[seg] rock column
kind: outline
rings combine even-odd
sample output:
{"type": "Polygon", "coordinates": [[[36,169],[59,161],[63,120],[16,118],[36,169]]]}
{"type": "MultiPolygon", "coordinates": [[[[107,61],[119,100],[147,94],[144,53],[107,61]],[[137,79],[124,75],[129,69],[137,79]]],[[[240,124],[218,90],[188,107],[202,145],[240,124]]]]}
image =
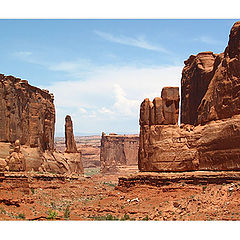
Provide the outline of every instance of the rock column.
{"type": "Polygon", "coordinates": [[[73,124],[70,116],[68,114],[65,118],[65,140],[66,148],[65,152],[68,153],[76,153],[78,152],[77,149],[76,143],[74,138],[73,129],[73,124]]]}

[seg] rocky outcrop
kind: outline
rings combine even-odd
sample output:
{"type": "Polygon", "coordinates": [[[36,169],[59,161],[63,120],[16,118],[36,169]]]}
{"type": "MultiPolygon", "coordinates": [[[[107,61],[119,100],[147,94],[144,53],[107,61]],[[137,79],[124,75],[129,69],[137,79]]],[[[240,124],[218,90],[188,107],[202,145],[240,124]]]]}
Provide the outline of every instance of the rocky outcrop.
{"type": "Polygon", "coordinates": [[[14,143],[18,138],[22,145],[27,145],[33,147],[39,147],[43,150],[53,150],[54,146],[54,137],[55,115],[55,108],[53,102],[53,95],[46,91],[30,85],[27,81],[11,76],[5,76],[0,74],[0,142],[9,142],[14,143]]]}
{"type": "Polygon", "coordinates": [[[20,148],[20,141],[18,140],[16,140],[14,144],[14,146],[12,146],[12,150],[11,148],[9,152],[10,154],[11,155],[6,158],[6,165],[7,163],[6,169],[10,171],[25,171],[26,169],[26,161],[25,157],[20,148]]]}
{"type": "Polygon", "coordinates": [[[164,111],[163,102],[163,93],[161,98],[157,98],[159,102],[157,106],[146,98],[141,106],[140,113],[139,167],[140,171],[181,171],[204,170],[240,170],[240,59],[240,22],[238,22],[232,27],[229,40],[228,45],[224,53],[220,54],[214,54],[211,52],[200,53],[196,56],[192,56],[186,61],[182,74],[181,87],[181,126],[177,126],[177,116],[178,102],[175,100],[175,105],[176,113],[167,118],[172,119],[176,116],[176,121],[163,121],[166,115],[164,111]],[[160,113],[158,118],[156,121],[156,112],[160,113]]]}
{"type": "Polygon", "coordinates": [[[184,63],[186,64],[183,70],[182,79],[181,122],[185,124],[194,124],[192,125],[204,124],[210,121],[229,118],[240,113],[240,35],[240,22],[236,22],[232,28],[230,33],[228,45],[223,53],[217,55],[210,52],[201,53],[196,56],[192,56],[184,63]]]}
{"type": "Polygon", "coordinates": [[[53,101],[55,97],[46,90],[42,90],[33,86],[29,85],[27,81],[10,76],[0,75],[0,171],[9,171],[13,172],[34,171],[47,172],[65,174],[70,174],[74,173],[79,174],[83,174],[83,168],[81,158],[81,153],[76,151],[76,146],[73,135],[71,118],[67,115],[66,119],[67,153],[62,154],[54,150],[55,109],[53,101]]]}
{"type": "Polygon", "coordinates": [[[203,126],[199,125],[195,127],[190,125],[185,125],[182,129],[177,125],[154,125],[150,126],[146,125],[141,128],[140,136],[139,159],[139,171],[181,171],[204,170],[240,170],[240,116],[238,115],[232,118],[210,122],[203,126]]]}
{"type": "Polygon", "coordinates": [[[78,152],[76,144],[74,137],[73,130],[73,124],[70,116],[68,114],[65,118],[65,142],[66,148],[65,152],[68,153],[76,153],[78,152]]]}
{"type": "Polygon", "coordinates": [[[181,123],[187,124],[191,124],[193,125],[197,123],[198,119],[198,115],[197,111],[200,104],[207,90],[212,77],[214,72],[214,63],[217,56],[211,52],[203,52],[196,55],[196,56],[192,55],[184,62],[185,66],[182,71],[181,90],[181,123]]]}
{"type": "Polygon", "coordinates": [[[101,146],[100,154],[101,168],[101,172],[104,173],[110,172],[115,174],[118,170],[119,165],[120,166],[124,166],[137,165],[138,163],[137,155],[139,142],[139,138],[138,135],[123,135],[111,134],[107,135],[104,133],[102,133],[101,146]]]}
{"type": "Polygon", "coordinates": [[[140,119],[139,123],[141,126],[148,125],[157,125],[161,124],[165,125],[172,124],[177,124],[178,120],[179,110],[179,99],[180,101],[179,92],[179,88],[177,87],[166,87],[162,89],[161,98],[160,97],[156,97],[152,102],[147,98],[143,101],[140,107],[140,119]]]}

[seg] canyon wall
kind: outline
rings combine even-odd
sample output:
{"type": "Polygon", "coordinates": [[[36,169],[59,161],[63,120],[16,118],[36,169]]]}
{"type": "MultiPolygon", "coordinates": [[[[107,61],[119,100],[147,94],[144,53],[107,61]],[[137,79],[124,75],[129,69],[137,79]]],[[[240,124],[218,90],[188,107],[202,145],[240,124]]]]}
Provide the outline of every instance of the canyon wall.
{"type": "MultiPolygon", "coordinates": [[[[176,119],[175,121],[163,120],[166,115],[163,105],[163,92],[168,92],[169,87],[163,89],[161,98],[154,98],[160,103],[156,105],[156,100],[152,102],[146,98],[141,105],[140,112],[140,132],[139,155],[138,162],[140,171],[181,171],[204,170],[240,170],[240,59],[240,22],[236,22],[232,28],[230,33],[228,45],[224,53],[218,54],[214,54],[211,52],[205,52],[190,56],[185,62],[185,66],[182,73],[181,86],[181,126],[177,126],[178,110],[177,92],[175,92],[174,105],[171,109],[170,119],[176,119]]],[[[169,107],[174,102],[168,101],[164,103],[169,107]]]]}
{"type": "Polygon", "coordinates": [[[138,156],[139,136],[137,135],[123,135],[111,134],[107,135],[104,133],[102,133],[101,144],[100,156],[101,168],[101,172],[104,173],[109,172],[113,173],[118,171],[118,166],[126,166],[137,165],[138,163],[138,156]]]}
{"type": "Polygon", "coordinates": [[[0,171],[35,171],[56,173],[63,174],[70,174],[74,173],[79,174],[83,174],[83,168],[81,158],[81,153],[74,152],[74,138],[70,136],[72,129],[69,128],[69,122],[67,122],[67,130],[68,142],[73,143],[72,145],[66,144],[71,147],[70,152],[64,154],[54,151],[55,110],[53,94],[49,94],[49,92],[30,85],[27,81],[11,76],[5,76],[0,73],[0,171]]]}
{"type": "Polygon", "coordinates": [[[0,76],[0,142],[9,142],[13,143],[19,138],[20,143],[32,147],[39,147],[43,150],[53,150],[54,146],[55,109],[53,99],[53,95],[46,91],[30,85],[27,81],[11,76],[5,76],[1,73],[0,76]]]}

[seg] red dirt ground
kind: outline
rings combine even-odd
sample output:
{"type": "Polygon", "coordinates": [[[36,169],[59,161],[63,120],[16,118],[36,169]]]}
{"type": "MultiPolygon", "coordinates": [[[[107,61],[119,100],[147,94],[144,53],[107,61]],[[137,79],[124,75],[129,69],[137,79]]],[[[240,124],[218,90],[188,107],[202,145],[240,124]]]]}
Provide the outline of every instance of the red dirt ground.
{"type": "MultiPolygon", "coordinates": [[[[121,190],[116,187],[119,175],[101,175],[97,169],[90,169],[83,178],[82,176],[79,180],[56,180],[46,181],[34,179],[26,180],[8,180],[0,183],[0,220],[184,220],[240,220],[240,181],[227,184],[219,184],[197,185],[182,183],[174,183],[165,186],[159,187],[144,185],[138,185],[121,190]]],[[[131,171],[127,171],[129,175],[131,171]]]]}

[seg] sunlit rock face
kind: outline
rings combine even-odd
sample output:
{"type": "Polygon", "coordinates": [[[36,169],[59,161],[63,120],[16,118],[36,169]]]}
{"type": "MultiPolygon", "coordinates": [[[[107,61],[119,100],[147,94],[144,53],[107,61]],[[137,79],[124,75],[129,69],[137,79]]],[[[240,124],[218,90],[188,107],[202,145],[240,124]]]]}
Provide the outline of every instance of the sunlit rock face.
{"type": "Polygon", "coordinates": [[[101,172],[104,173],[114,173],[118,172],[118,167],[121,166],[128,166],[137,165],[138,163],[138,156],[139,136],[137,135],[123,135],[111,134],[107,135],[104,133],[102,134],[101,143],[100,159],[101,163],[101,172]]]}
{"type": "Polygon", "coordinates": [[[209,52],[200,53],[195,56],[191,56],[185,62],[185,66],[182,73],[181,86],[181,126],[177,126],[178,111],[177,88],[175,88],[172,100],[168,99],[164,101],[164,88],[161,97],[157,97],[152,103],[149,99],[145,99],[141,105],[140,112],[140,137],[138,163],[140,171],[181,171],[204,170],[240,170],[240,59],[240,22],[235,23],[230,32],[229,41],[224,53],[216,54],[209,52]],[[163,107],[167,105],[167,111],[163,107]],[[174,101],[175,106],[171,105],[174,101]]]}
{"type": "Polygon", "coordinates": [[[5,142],[14,142],[19,138],[20,143],[32,147],[38,147],[44,150],[53,150],[54,146],[55,109],[53,101],[53,95],[46,91],[30,85],[27,81],[11,76],[5,76],[1,74],[0,78],[0,141],[5,142]]]}

